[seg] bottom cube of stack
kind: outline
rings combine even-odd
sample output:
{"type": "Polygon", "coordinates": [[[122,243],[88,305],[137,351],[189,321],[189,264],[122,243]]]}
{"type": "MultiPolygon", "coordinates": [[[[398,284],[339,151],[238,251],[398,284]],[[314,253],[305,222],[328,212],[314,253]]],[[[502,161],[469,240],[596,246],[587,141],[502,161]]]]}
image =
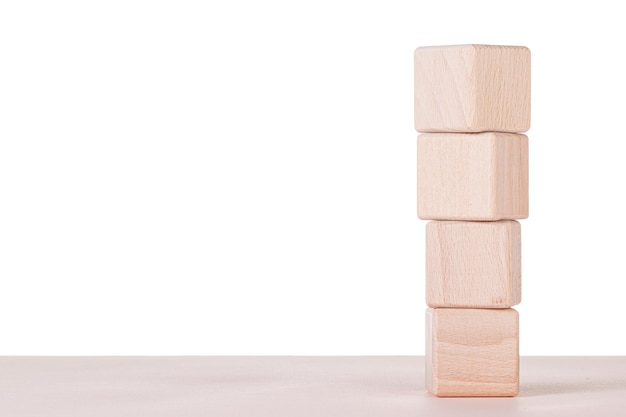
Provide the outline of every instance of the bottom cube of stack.
{"type": "Polygon", "coordinates": [[[519,322],[517,310],[511,309],[470,309],[436,308],[426,310],[426,387],[432,394],[442,397],[473,396],[516,396],[519,389],[519,322]]]}

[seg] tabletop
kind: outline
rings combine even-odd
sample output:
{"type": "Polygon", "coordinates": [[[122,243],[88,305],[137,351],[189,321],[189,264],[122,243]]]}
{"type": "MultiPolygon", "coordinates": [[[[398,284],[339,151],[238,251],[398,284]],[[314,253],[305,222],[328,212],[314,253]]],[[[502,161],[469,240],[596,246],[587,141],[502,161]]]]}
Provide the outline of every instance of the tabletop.
{"type": "Polygon", "coordinates": [[[522,357],[520,369],[520,395],[514,398],[436,398],[424,389],[424,358],[416,356],[326,357],[287,356],[231,357],[208,356],[204,357],[0,357],[0,416],[74,417],[131,416],[219,417],[250,416],[258,417],[359,416],[411,417],[420,416],[569,416],[626,416],[626,357],[522,357]]]}

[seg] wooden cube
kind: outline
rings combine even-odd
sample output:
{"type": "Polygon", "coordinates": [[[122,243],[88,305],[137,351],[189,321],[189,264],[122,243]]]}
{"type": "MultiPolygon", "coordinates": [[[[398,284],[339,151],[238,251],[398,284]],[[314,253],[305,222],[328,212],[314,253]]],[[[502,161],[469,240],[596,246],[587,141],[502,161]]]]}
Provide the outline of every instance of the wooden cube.
{"type": "Polygon", "coordinates": [[[521,302],[521,227],[517,221],[504,220],[495,222],[430,221],[426,226],[426,302],[429,307],[473,308],[508,308],[521,302]]]}
{"type": "Polygon", "coordinates": [[[518,312],[512,309],[491,310],[487,309],[455,309],[440,308],[427,310],[426,315],[427,342],[425,364],[427,389],[433,394],[441,397],[464,396],[516,396],[519,389],[519,351],[518,347],[519,333],[518,312]]]}
{"type": "Polygon", "coordinates": [[[418,135],[418,217],[427,220],[457,220],[492,221],[504,219],[519,219],[528,217],[528,138],[522,134],[516,134],[487,132],[476,134],[434,133],[418,135]]]}
{"type": "Polygon", "coordinates": [[[480,132],[489,131],[512,132],[526,132],[530,126],[530,52],[528,48],[516,46],[468,45],[423,47],[415,49],[414,60],[415,129],[420,132],[480,132]]]}

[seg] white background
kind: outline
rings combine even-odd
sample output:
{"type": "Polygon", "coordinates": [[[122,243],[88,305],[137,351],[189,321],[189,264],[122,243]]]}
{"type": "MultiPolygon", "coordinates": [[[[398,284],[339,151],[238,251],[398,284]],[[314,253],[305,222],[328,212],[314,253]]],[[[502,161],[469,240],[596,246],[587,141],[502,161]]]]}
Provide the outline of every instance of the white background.
{"type": "Polygon", "coordinates": [[[533,60],[532,128],[530,132],[531,216],[523,222],[523,302],[520,306],[522,355],[626,354],[624,331],[625,182],[624,133],[626,78],[623,13],[609,2],[550,8],[551,3],[411,1],[359,2],[335,1],[298,2],[114,1],[0,2],[0,354],[424,354],[424,223],[416,218],[416,139],[412,119],[413,49],[422,45],[486,43],[530,46],[533,60]]]}

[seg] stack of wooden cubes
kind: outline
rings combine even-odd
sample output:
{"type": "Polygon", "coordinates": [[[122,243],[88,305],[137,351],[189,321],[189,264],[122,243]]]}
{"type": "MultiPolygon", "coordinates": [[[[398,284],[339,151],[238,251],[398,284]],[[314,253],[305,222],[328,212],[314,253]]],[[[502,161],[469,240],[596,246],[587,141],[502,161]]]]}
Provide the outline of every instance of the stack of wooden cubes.
{"type": "Polygon", "coordinates": [[[418,217],[430,221],[426,226],[426,300],[429,308],[426,313],[426,386],[436,396],[516,396],[519,389],[519,329],[518,312],[510,308],[521,301],[521,242],[520,225],[516,220],[528,217],[528,138],[522,134],[530,128],[530,51],[524,47],[480,45],[420,47],[415,52],[415,129],[424,134],[418,135],[418,217]]]}

